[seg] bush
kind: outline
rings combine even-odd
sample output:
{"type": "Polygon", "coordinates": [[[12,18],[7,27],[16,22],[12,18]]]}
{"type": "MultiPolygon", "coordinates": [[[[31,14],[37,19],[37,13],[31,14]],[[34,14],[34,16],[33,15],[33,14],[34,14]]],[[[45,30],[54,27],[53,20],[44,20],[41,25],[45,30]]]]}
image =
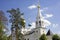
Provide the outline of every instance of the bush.
{"type": "Polygon", "coordinates": [[[47,38],[45,34],[41,35],[42,36],[38,39],[41,40],[47,40],[47,38]]]}
{"type": "Polygon", "coordinates": [[[60,40],[60,37],[56,34],[52,36],[52,40],[60,40]]]}

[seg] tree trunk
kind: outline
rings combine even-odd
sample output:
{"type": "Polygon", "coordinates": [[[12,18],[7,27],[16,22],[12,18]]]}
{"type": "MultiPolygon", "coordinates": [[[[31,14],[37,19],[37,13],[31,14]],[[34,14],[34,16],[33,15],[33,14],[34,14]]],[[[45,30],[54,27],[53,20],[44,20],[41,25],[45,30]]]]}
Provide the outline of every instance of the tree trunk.
{"type": "Polygon", "coordinates": [[[19,39],[18,34],[18,25],[15,25],[15,27],[16,39],[17,40],[19,39]]]}

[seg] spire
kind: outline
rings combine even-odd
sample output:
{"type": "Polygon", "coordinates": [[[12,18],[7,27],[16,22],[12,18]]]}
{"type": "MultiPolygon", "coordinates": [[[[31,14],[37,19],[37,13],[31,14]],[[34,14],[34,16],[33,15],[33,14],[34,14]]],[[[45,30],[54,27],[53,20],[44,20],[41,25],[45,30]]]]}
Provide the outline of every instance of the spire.
{"type": "Polygon", "coordinates": [[[40,9],[40,0],[38,0],[38,6],[37,4],[38,11],[37,18],[41,18],[42,17],[40,9]]]}
{"type": "Polygon", "coordinates": [[[46,34],[45,28],[43,24],[45,22],[41,19],[43,19],[43,17],[40,10],[40,0],[38,0],[37,10],[38,10],[36,21],[36,28],[40,28],[38,30],[40,35],[45,34],[46,34]]]}
{"type": "Polygon", "coordinates": [[[36,20],[36,27],[42,27],[42,19],[41,21],[42,17],[40,9],[40,0],[38,0],[38,5],[37,6],[38,12],[36,20]]]}

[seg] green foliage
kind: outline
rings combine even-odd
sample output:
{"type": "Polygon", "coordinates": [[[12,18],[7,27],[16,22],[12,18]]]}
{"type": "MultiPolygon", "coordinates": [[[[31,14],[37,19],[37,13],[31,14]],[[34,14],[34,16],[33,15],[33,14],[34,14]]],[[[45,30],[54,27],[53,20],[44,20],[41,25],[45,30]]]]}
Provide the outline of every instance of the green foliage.
{"type": "Polygon", "coordinates": [[[7,40],[12,40],[12,35],[9,35],[7,38],[7,40]]]}
{"type": "Polygon", "coordinates": [[[52,36],[52,40],[60,40],[60,37],[56,34],[52,36]]]}
{"type": "Polygon", "coordinates": [[[41,40],[47,40],[47,38],[45,34],[42,34],[40,38],[38,39],[41,40]]]}
{"type": "Polygon", "coordinates": [[[0,40],[7,40],[7,35],[4,33],[7,33],[3,30],[6,29],[7,18],[5,16],[3,11],[0,11],[0,40]]]}
{"type": "Polygon", "coordinates": [[[25,27],[25,24],[24,19],[23,20],[22,18],[20,22],[21,26],[25,27]]]}
{"type": "Polygon", "coordinates": [[[10,21],[13,25],[17,25],[15,24],[20,25],[22,25],[20,26],[25,27],[25,23],[23,18],[21,18],[21,17],[23,13],[22,14],[19,10],[19,8],[15,9],[13,9],[6,11],[9,12],[11,14],[10,17],[11,18],[10,21]]]}
{"type": "MultiPolygon", "coordinates": [[[[24,18],[20,17],[23,15],[20,11],[18,7],[17,9],[13,9],[6,11],[10,13],[10,22],[12,23],[12,27],[14,27],[15,28],[16,40],[20,39],[19,38],[19,32],[20,32],[22,31],[18,31],[23,27],[25,27],[25,25],[24,18]]],[[[21,33],[20,35],[22,35],[21,33]]]]}

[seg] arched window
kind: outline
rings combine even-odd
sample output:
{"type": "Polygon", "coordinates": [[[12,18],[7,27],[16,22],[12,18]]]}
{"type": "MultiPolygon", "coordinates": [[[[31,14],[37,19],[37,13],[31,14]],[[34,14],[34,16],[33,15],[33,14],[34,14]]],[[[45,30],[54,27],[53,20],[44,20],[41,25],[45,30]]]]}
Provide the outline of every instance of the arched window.
{"type": "Polygon", "coordinates": [[[36,32],[38,33],[38,29],[36,32]]]}
{"type": "Polygon", "coordinates": [[[29,39],[30,38],[26,39],[29,40],[29,39]]]}
{"type": "Polygon", "coordinates": [[[41,21],[39,21],[39,25],[41,25],[41,21]]]}
{"type": "Polygon", "coordinates": [[[37,24],[38,24],[37,20],[36,23],[37,24]]]}
{"type": "Polygon", "coordinates": [[[38,40],[37,38],[36,40],[38,40]]]}
{"type": "Polygon", "coordinates": [[[41,23],[41,21],[38,22],[41,23]]]}
{"type": "Polygon", "coordinates": [[[25,38],[25,40],[26,40],[26,39],[25,38]]]}

